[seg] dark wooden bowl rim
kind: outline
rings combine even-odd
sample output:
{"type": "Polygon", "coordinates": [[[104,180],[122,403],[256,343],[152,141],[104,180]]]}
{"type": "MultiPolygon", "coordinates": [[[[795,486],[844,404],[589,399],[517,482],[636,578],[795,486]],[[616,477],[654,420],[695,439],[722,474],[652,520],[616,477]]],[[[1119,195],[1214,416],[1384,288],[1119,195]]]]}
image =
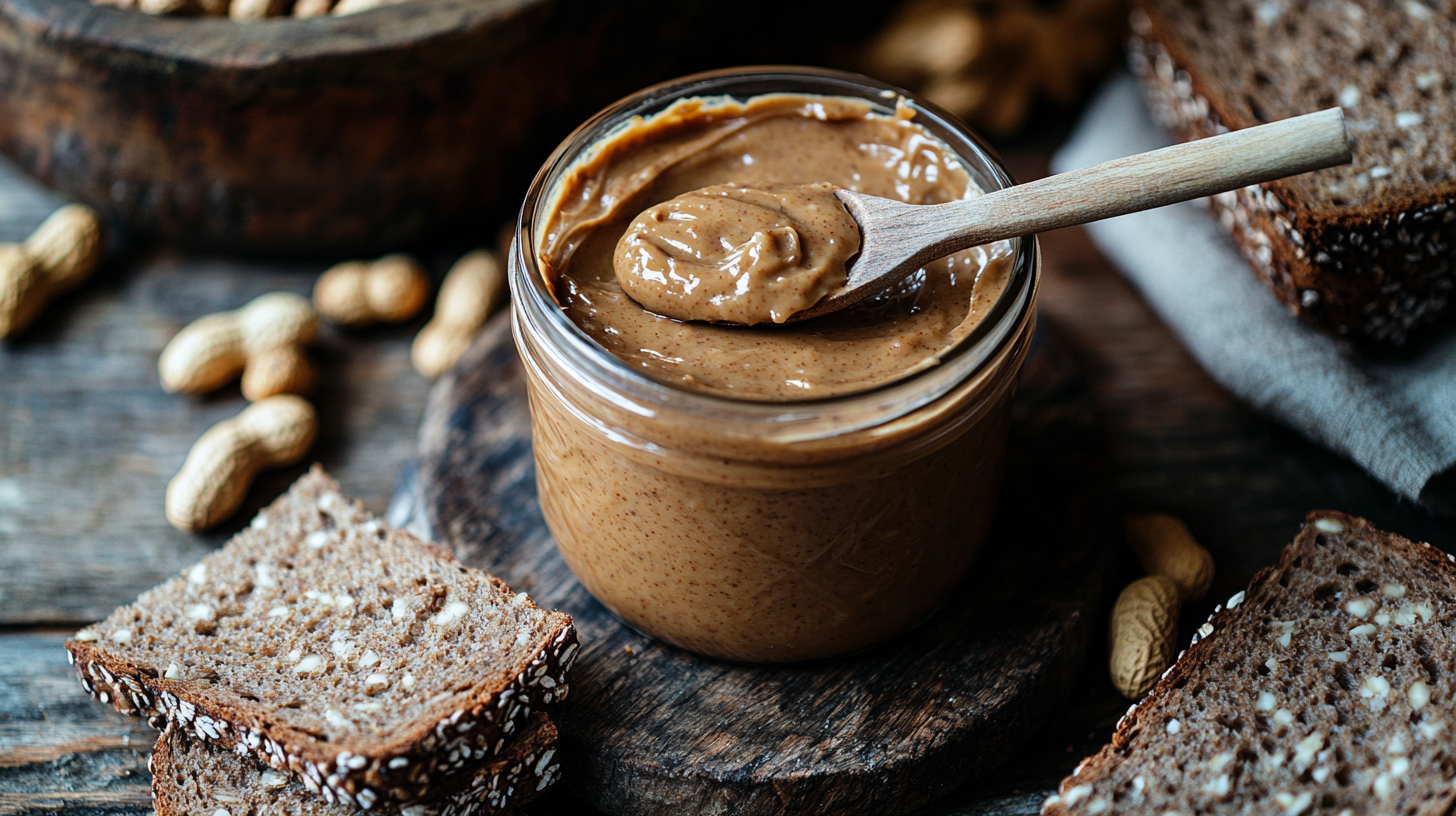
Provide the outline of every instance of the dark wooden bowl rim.
{"type": "MultiPolygon", "coordinates": [[[[542,0],[414,0],[350,15],[307,19],[277,18],[254,22],[237,22],[220,18],[150,15],[134,10],[95,5],[87,0],[0,0],[0,16],[48,43],[69,45],[78,55],[95,52],[132,58],[137,69],[183,70],[201,75],[234,74],[241,72],[286,73],[301,66],[338,61],[348,63],[387,52],[448,45],[448,40],[475,32],[544,4],[542,0]]],[[[436,57],[449,62],[446,48],[436,57]]]]}

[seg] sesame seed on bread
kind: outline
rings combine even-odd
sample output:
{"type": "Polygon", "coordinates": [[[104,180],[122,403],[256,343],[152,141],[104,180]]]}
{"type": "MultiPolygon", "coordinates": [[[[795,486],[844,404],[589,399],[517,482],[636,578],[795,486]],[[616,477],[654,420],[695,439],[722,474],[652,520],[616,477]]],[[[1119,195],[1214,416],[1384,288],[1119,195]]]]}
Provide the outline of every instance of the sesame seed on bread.
{"type": "MultiPolygon", "coordinates": [[[[308,790],[295,776],[271,768],[252,757],[223,749],[173,722],[161,735],[149,761],[156,816],[350,816],[360,811],[342,802],[329,802],[308,790]]],[[[501,756],[490,758],[461,773],[451,790],[443,790],[431,801],[407,805],[384,801],[370,811],[381,816],[471,816],[502,813],[530,801],[551,785],[559,772],[555,750],[556,730],[545,714],[536,713],[501,756]]]]}
{"type": "Polygon", "coordinates": [[[1451,248],[1456,239],[1456,98],[1456,0],[1135,0],[1129,56],[1157,119],[1182,139],[1201,138],[1336,106],[1343,107],[1354,149],[1354,163],[1222,194],[1212,199],[1213,209],[1257,272],[1292,311],[1325,330],[1376,343],[1401,345],[1415,330],[1449,313],[1456,274],[1451,248]]]}
{"type": "Polygon", "coordinates": [[[443,781],[475,762],[500,754],[533,712],[566,697],[566,673],[578,649],[570,616],[541,609],[494,577],[459,564],[449,552],[386,525],[340,494],[337,484],[316,466],[226,545],[65,643],[86,690],[124,713],[148,716],[159,728],[168,720],[223,748],[247,752],[281,770],[291,770],[311,791],[366,808],[383,799],[408,802],[427,800],[443,781]]]}
{"type": "Polygon", "coordinates": [[[1192,645],[1141,702],[1121,720],[1110,744],[1080,765],[1043,807],[1043,814],[1152,813],[1412,813],[1448,813],[1456,801],[1456,754],[1449,749],[1456,730],[1456,564],[1437,548],[1379,530],[1365,520],[1330,511],[1316,511],[1274,566],[1261,571],[1199,630],[1192,645]]]}

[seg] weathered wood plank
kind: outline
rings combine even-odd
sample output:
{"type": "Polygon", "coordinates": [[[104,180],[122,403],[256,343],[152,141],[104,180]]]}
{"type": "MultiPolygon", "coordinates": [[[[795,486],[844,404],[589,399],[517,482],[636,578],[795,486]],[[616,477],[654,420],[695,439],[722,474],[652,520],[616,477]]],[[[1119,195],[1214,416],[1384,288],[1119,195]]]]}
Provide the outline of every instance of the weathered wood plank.
{"type": "MultiPolygon", "coordinates": [[[[233,308],[266,291],[285,290],[308,294],[323,263],[283,265],[185,257],[161,253],[134,264],[110,260],[82,290],[53,304],[29,333],[0,345],[0,624],[82,622],[97,619],[216,546],[302,471],[307,463],[261,477],[238,517],[215,533],[194,536],[171,529],[161,513],[165,487],[202,431],[246,406],[235,386],[203,398],[165,394],[154,370],[162,346],[187,322],[209,312],[233,308]]],[[[313,355],[321,376],[314,401],[320,412],[320,439],[307,461],[321,460],[351,493],[382,512],[400,465],[408,457],[429,384],[408,362],[408,345],[423,318],[405,326],[346,333],[327,328],[313,355]]]]}
{"type": "Polygon", "coordinates": [[[150,812],[150,777],[145,763],[157,733],[139,719],[128,718],[90,700],[81,688],[62,648],[64,633],[27,633],[0,636],[0,815],[57,811],[73,814],[132,814],[150,812]]]}
{"type": "Polygon", "coordinates": [[[23,173],[6,159],[0,158],[0,242],[14,242],[22,239],[52,211],[65,202],[61,196],[44,188],[23,173]]]}

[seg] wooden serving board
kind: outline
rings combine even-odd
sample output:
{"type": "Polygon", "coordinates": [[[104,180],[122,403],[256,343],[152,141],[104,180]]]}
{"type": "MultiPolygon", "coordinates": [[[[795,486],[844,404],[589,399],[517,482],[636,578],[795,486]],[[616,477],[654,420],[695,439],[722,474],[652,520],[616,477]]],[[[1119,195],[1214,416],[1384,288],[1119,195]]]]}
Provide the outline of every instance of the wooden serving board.
{"type": "Polygon", "coordinates": [[[455,369],[434,387],[423,421],[418,462],[400,480],[390,521],[454,548],[465,562],[489,570],[545,605],[573,614],[584,648],[572,676],[572,695],[555,714],[563,739],[563,779],[567,789],[608,813],[903,814],[994,768],[1032,734],[1067,693],[1090,641],[1100,630],[1110,547],[1101,438],[1086,389],[1074,366],[1045,329],[1039,332],[1021,379],[1014,415],[1010,474],[994,531],[964,588],[929,622],[892,642],[851,658],[782,667],[749,667],[706,659],[636,634],[594,601],[560,560],[537,504],[525,386],[506,318],[498,318],[455,369]]]}

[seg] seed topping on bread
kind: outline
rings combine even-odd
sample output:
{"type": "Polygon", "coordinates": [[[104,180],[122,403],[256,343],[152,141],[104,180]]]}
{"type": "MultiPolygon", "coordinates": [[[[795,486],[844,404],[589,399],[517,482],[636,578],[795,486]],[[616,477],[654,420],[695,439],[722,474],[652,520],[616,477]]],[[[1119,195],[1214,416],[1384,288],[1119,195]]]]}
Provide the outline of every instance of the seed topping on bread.
{"type": "Polygon", "coordinates": [[[431,798],[441,781],[490,756],[499,755],[532,714],[567,694],[566,673],[578,649],[569,615],[542,610],[495,578],[460,565],[448,552],[385,525],[339,494],[337,484],[316,467],[224,547],[66,643],[86,691],[123,712],[151,717],[158,726],[169,721],[223,747],[245,752],[298,776],[303,785],[328,799],[369,808],[382,799],[410,802],[431,798]]]}
{"type": "Polygon", "coordinates": [[[1282,812],[1443,812],[1456,801],[1456,757],[1447,750],[1456,712],[1452,681],[1456,668],[1456,637],[1451,634],[1456,591],[1456,565],[1441,551],[1378,530],[1366,521],[1330,511],[1313,514],[1275,567],[1259,572],[1249,588],[1218,608],[1188,649],[1142,702],[1134,706],[1118,725],[1111,744],[1079,766],[1042,808],[1047,814],[1120,812],[1187,813],[1282,812]]]}

